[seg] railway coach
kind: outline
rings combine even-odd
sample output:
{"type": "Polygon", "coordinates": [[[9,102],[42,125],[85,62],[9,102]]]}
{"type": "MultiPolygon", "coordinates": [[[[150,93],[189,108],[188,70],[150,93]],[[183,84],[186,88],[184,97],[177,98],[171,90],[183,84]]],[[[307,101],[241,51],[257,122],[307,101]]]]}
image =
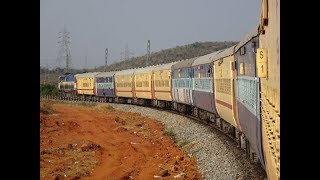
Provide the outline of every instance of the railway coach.
{"type": "Polygon", "coordinates": [[[193,115],[200,118],[201,119],[213,119],[215,118],[217,113],[215,103],[214,89],[213,76],[213,56],[214,56],[221,51],[217,51],[212,53],[196,58],[192,64],[192,86],[193,110],[193,115]]]}
{"type": "Polygon", "coordinates": [[[219,52],[214,56],[212,57],[214,62],[213,68],[214,80],[214,84],[215,104],[217,112],[221,118],[229,123],[221,124],[224,126],[223,129],[232,129],[231,125],[237,129],[241,131],[241,130],[237,114],[237,109],[235,95],[235,91],[236,87],[235,83],[236,77],[234,51],[235,45],[219,52]]]}
{"type": "Polygon", "coordinates": [[[95,76],[101,72],[87,72],[89,73],[77,74],[75,75],[76,81],[77,91],[77,95],[83,100],[91,100],[95,94],[95,76]]]}
{"type": "Polygon", "coordinates": [[[115,91],[116,95],[115,102],[120,103],[132,103],[134,98],[135,98],[135,94],[134,77],[134,72],[137,70],[135,69],[129,69],[127,70],[117,71],[114,76],[115,78],[115,91]]]}
{"type": "Polygon", "coordinates": [[[265,159],[266,171],[269,179],[280,179],[280,0],[262,0],[259,34],[259,46],[256,56],[258,75],[260,79],[261,89],[261,105],[262,133],[263,151],[265,159]]]}
{"type": "Polygon", "coordinates": [[[104,98],[104,101],[107,102],[113,102],[113,100],[115,97],[115,92],[114,83],[115,79],[114,76],[116,72],[114,71],[110,72],[104,72],[100,73],[95,76],[95,92],[96,96],[100,98],[104,98]]]}
{"type": "Polygon", "coordinates": [[[135,69],[134,74],[133,82],[132,82],[134,87],[133,90],[134,96],[133,100],[133,104],[144,105],[150,106],[152,101],[154,98],[154,93],[153,74],[153,70],[155,66],[149,66],[147,67],[135,69]]]}
{"type": "Polygon", "coordinates": [[[259,31],[259,26],[256,26],[239,42],[235,48],[236,72],[237,76],[236,81],[237,90],[236,88],[236,98],[238,111],[238,115],[240,126],[242,131],[245,135],[248,141],[246,145],[247,153],[252,159],[257,160],[256,153],[263,167],[264,167],[264,158],[262,148],[261,116],[260,105],[260,79],[257,74],[256,63],[256,54],[259,47],[259,39],[258,35],[259,31]]]}
{"type": "Polygon", "coordinates": [[[180,61],[173,65],[172,66],[172,85],[173,105],[173,109],[176,110],[180,112],[184,112],[190,114],[192,113],[192,107],[193,103],[192,92],[193,84],[192,80],[193,74],[192,69],[191,67],[196,58],[190,58],[192,59],[188,59],[180,61]]]}
{"type": "Polygon", "coordinates": [[[153,80],[154,94],[153,105],[156,106],[163,108],[171,108],[172,104],[173,97],[172,96],[172,68],[170,68],[178,62],[173,62],[171,63],[163,64],[155,66],[153,69],[153,80]]]}

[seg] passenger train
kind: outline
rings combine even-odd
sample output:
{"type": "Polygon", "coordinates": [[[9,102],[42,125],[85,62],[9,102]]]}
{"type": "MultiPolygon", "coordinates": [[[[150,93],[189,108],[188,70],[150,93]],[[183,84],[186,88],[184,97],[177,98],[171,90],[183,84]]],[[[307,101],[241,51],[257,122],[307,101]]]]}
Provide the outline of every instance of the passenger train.
{"type": "Polygon", "coordinates": [[[241,148],[245,149],[250,158],[260,162],[266,172],[269,179],[280,179],[280,4],[280,0],[262,0],[262,5],[260,23],[249,32],[237,45],[199,57],[141,68],[110,72],[97,72],[69,75],[60,81],[58,89],[65,94],[73,94],[72,97],[77,99],[107,102],[126,103],[172,109],[181,112],[197,117],[202,120],[216,125],[222,131],[238,140],[241,148]]]}

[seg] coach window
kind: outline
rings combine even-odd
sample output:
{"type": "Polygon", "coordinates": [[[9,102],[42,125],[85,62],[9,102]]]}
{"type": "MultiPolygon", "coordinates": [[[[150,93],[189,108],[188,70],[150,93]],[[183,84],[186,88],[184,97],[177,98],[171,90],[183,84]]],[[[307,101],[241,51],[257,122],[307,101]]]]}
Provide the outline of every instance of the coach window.
{"type": "Polygon", "coordinates": [[[253,53],[257,53],[256,52],[257,45],[255,41],[252,41],[251,44],[252,49],[253,53]]]}
{"type": "Polygon", "coordinates": [[[242,75],[244,75],[244,63],[242,62],[240,62],[239,74],[242,75]]]}
{"type": "Polygon", "coordinates": [[[244,45],[240,50],[240,55],[244,55],[246,50],[246,47],[244,45]]]}
{"type": "Polygon", "coordinates": [[[186,77],[190,78],[191,76],[191,69],[189,67],[186,72],[186,77]]]}
{"type": "Polygon", "coordinates": [[[211,77],[212,75],[212,69],[213,68],[209,67],[207,72],[207,76],[205,77],[211,77]]]}
{"type": "Polygon", "coordinates": [[[267,26],[268,24],[268,0],[263,0],[262,5],[263,6],[262,9],[261,23],[263,26],[267,26]]]}

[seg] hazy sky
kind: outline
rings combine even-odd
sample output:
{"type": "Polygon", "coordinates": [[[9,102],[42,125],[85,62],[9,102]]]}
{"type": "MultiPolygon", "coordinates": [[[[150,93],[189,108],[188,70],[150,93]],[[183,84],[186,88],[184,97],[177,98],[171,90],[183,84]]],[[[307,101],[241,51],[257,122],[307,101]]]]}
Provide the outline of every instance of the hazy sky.
{"type": "Polygon", "coordinates": [[[104,65],[105,57],[105,48],[109,48],[108,64],[115,62],[119,62],[121,58],[125,57],[119,53],[124,52],[127,42],[131,56],[138,56],[146,54],[147,50],[147,40],[151,40],[151,52],[156,52],[165,49],[196,42],[213,41],[238,41],[256,25],[259,23],[261,0],[40,0],[40,65],[52,67],[59,65],[56,60],[58,55],[59,48],[58,41],[58,32],[62,30],[65,25],[70,34],[70,46],[73,68],[85,68],[85,58],[87,55],[87,68],[104,65]]]}

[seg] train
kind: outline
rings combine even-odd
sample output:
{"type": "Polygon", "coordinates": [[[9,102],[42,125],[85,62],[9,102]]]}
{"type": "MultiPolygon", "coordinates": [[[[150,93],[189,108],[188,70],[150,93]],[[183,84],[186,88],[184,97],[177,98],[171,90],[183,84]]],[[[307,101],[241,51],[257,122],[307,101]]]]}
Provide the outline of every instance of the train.
{"type": "Polygon", "coordinates": [[[76,94],[76,86],[74,74],[67,74],[64,76],[60,76],[59,79],[58,88],[60,93],[69,94],[76,94]]]}
{"type": "Polygon", "coordinates": [[[75,74],[71,74],[61,78],[58,86],[61,93],[74,99],[105,102],[125,103],[169,109],[197,117],[203,121],[213,124],[226,134],[233,137],[238,141],[241,148],[245,149],[251,159],[260,163],[265,170],[269,180],[280,179],[280,0],[262,0],[260,23],[244,36],[239,43],[231,47],[202,56],[164,64],[160,64],[146,67],[107,72],[95,72],[75,74]]]}

